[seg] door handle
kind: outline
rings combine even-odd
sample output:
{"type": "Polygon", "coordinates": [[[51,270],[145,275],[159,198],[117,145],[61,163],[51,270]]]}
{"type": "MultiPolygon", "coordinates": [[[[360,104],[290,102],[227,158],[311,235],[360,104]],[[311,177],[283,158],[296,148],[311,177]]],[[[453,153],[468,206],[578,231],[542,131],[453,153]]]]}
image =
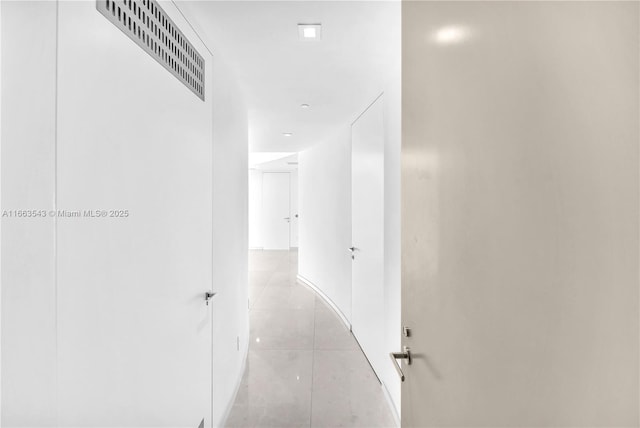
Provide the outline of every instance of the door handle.
{"type": "Polygon", "coordinates": [[[357,248],[353,246],[351,247],[349,247],[348,250],[353,253],[357,248]]]}
{"type": "Polygon", "coordinates": [[[209,305],[209,301],[218,293],[215,292],[209,291],[205,293],[205,301],[207,306],[209,305]]]}
{"type": "Polygon", "coordinates": [[[403,352],[394,353],[394,352],[389,354],[395,368],[399,375],[402,382],[406,381],[405,380],[405,376],[397,360],[400,359],[406,359],[408,365],[412,365],[412,360],[410,348],[404,345],[403,352]]]}

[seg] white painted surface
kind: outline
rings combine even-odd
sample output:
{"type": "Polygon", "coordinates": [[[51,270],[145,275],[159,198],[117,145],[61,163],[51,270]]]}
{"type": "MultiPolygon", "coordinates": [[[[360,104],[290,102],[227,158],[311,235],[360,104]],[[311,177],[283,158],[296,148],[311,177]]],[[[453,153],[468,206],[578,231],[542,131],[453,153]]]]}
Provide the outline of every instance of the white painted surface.
{"type": "Polygon", "coordinates": [[[533,426],[544,427],[591,426],[639,426],[638,202],[639,188],[639,3],[631,2],[414,2],[403,2],[403,212],[402,228],[403,324],[413,327],[413,336],[402,341],[415,353],[412,366],[405,366],[407,378],[402,390],[402,420],[406,426],[533,426]]]}
{"type": "Polygon", "coordinates": [[[172,3],[162,3],[163,8],[208,62],[204,103],[95,9],[94,2],[64,2],[59,4],[57,199],[58,209],[80,209],[129,210],[127,218],[90,218],[58,219],[57,236],[58,324],[58,423],[62,426],[197,426],[204,417],[205,426],[212,426],[212,305],[204,305],[204,293],[212,289],[212,160],[213,122],[212,59],[172,3]]]}
{"type": "Polygon", "coordinates": [[[299,225],[299,214],[298,203],[299,197],[298,174],[297,170],[295,170],[290,173],[290,216],[291,220],[290,225],[290,248],[297,248],[299,239],[298,237],[299,233],[298,231],[299,225]]]}
{"type": "MultiPolygon", "coordinates": [[[[54,426],[56,399],[56,331],[54,233],[55,218],[18,218],[2,217],[1,277],[2,295],[2,347],[2,426],[54,426]]],[[[54,208],[55,135],[56,21],[56,4],[52,2],[0,2],[2,14],[2,43],[0,51],[2,56],[2,132],[1,136],[2,166],[2,210],[41,209],[47,211],[54,208]]]]}
{"type": "Polygon", "coordinates": [[[214,163],[213,189],[214,193],[213,208],[213,272],[214,288],[218,293],[212,308],[214,315],[214,426],[220,426],[233,399],[236,387],[242,377],[248,344],[249,329],[248,310],[248,264],[247,247],[248,237],[247,126],[247,112],[241,92],[234,77],[222,61],[214,57],[213,75],[214,129],[213,147],[214,163]]]}
{"type": "MultiPolygon", "coordinates": [[[[249,171],[249,249],[285,249],[294,248],[298,246],[298,199],[297,154],[255,165],[249,171]],[[265,197],[263,193],[263,178],[265,174],[285,174],[289,176],[289,183],[286,189],[284,181],[275,183],[271,175],[267,177],[269,187],[265,197]],[[287,217],[291,219],[287,230],[280,221],[287,217]],[[278,248],[268,248],[269,245],[278,245],[278,248]],[[285,238],[288,242],[285,245],[285,238]],[[288,238],[284,235],[288,233],[288,238]]],[[[278,176],[279,179],[284,180],[283,176],[278,176]]]]}
{"type": "Polygon", "coordinates": [[[290,234],[290,174],[281,172],[274,173],[268,172],[262,174],[262,232],[261,230],[263,248],[270,250],[289,250],[290,234]]]}
{"type": "Polygon", "coordinates": [[[351,142],[352,154],[351,158],[352,242],[352,286],[351,321],[353,333],[376,373],[379,373],[386,362],[384,344],[384,197],[384,97],[380,96],[351,126],[351,142]]]}
{"type": "Polygon", "coordinates": [[[254,249],[262,249],[263,244],[262,233],[262,171],[255,169],[249,169],[249,188],[248,192],[249,196],[249,204],[248,208],[249,216],[249,248],[254,249]]]}
{"type": "MultiPolygon", "coordinates": [[[[2,315],[1,317],[2,309],[2,247],[1,243],[2,231],[2,223],[0,219],[0,426],[2,422],[2,365],[1,361],[2,351],[2,315]]],[[[0,207],[1,209],[2,167],[2,151],[0,147],[0,207]]],[[[0,4],[0,52],[2,51],[2,7],[0,4]]],[[[2,92],[2,55],[0,54],[0,96],[2,92]]],[[[0,100],[0,142],[2,139],[2,103],[0,100]]]]}
{"type": "MultiPolygon", "coordinates": [[[[386,353],[400,349],[401,341],[401,281],[400,252],[401,237],[400,228],[401,215],[400,210],[400,163],[401,141],[401,60],[400,37],[400,3],[394,11],[398,23],[397,30],[389,40],[397,46],[395,61],[388,65],[393,68],[392,76],[397,76],[390,80],[385,88],[384,97],[384,128],[385,136],[384,159],[384,320],[384,349],[386,353]]],[[[384,364],[380,371],[380,377],[391,401],[397,424],[400,425],[401,395],[399,378],[389,360],[384,364]]]]}
{"type": "Polygon", "coordinates": [[[314,147],[299,153],[299,185],[300,195],[299,208],[300,212],[299,225],[299,274],[309,282],[313,284],[338,307],[348,320],[351,321],[351,260],[347,248],[351,246],[351,163],[350,126],[345,126],[337,134],[314,147]]]}
{"type": "MultiPolygon", "coordinates": [[[[331,138],[325,139],[310,149],[300,153],[299,177],[300,196],[299,253],[299,274],[314,285],[351,321],[351,261],[347,249],[351,244],[351,141],[350,130],[346,125],[331,138]]],[[[370,94],[361,104],[350,121],[354,120],[379,93],[384,92],[384,239],[384,308],[380,316],[384,322],[379,334],[384,340],[384,353],[400,349],[400,138],[400,5],[396,3],[387,13],[385,49],[392,49],[395,53],[384,65],[384,74],[389,77],[386,83],[370,94]]],[[[400,411],[400,382],[388,358],[378,369],[378,374],[391,399],[393,407],[398,415],[400,411]]]]}
{"type": "Polygon", "coordinates": [[[339,128],[353,121],[375,94],[379,93],[389,79],[389,64],[395,62],[398,47],[394,42],[399,23],[397,13],[400,3],[396,1],[311,1],[251,1],[192,1],[187,5],[197,19],[207,25],[202,27],[216,49],[216,54],[226,58],[245,89],[250,110],[250,147],[252,151],[281,152],[298,152],[332,137],[339,128]],[[323,23],[322,40],[317,42],[299,41],[297,25],[301,21],[323,23]],[[311,104],[309,109],[299,108],[302,103],[311,104]],[[283,132],[293,132],[293,137],[284,137],[283,132]]]}
{"type": "MultiPolygon", "coordinates": [[[[186,386],[186,373],[195,373],[194,365],[177,360],[161,366],[162,358],[188,352],[184,344],[206,325],[177,333],[177,325],[189,317],[188,312],[172,326],[149,328],[143,340],[133,340],[133,330],[152,323],[148,309],[157,314],[173,288],[195,289],[197,279],[176,272],[186,269],[210,276],[204,289],[211,287],[211,270],[218,294],[205,314],[215,313],[215,359],[214,418],[207,414],[207,425],[219,425],[241,376],[248,337],[246,274],[247,226],[247,116],[241,93],[232,76],[218,60],[213,67],[213,97],[208,96],[207,113],[199,116],[207,126],[192,122],[199,117],[173,110],[176,105],[182,108],[193,95],[136,46],[95,11],[95,3],[60,3],[60,17],[65,29],[60,33],[59,163],[66,165],[59,177],[60,203],[73,200],[83,205],[122,202],[133,206],[132,215],[149,214],[149,206],[159,205],[159,213],[136,218],[136,223],[81,223],[88,236],[73,236],[76,241],[85,240],[85,247],[69,249],[70,237],[81,228],[77,222],[61,225],[58,245],[60,266],[58,286],[59,309],[56,313],[54,220],[2,222],[2,426],[68,426],[80,418],[103,416],[99,425],[117,425],[137,412],[152,411],[154,416],[128,425],[177,425],[167,414],[173,412],[178,401],[191,398],[201,379],[209,383],[211,366],[199,368],[198,378],[186,386]],[[181,254],[160,244],[151,254],[133,258],[135,251],[156,242],[182,242],[188,235],[198,242],[212,233],[210,228],[181,236],[185,221],[211,221],[212,210],[214,239],[198,250],[194,260],[189,247],[181,254]],[[153,406],[146,392],[134,397],[130,389],[157,367],[150,384],[163,383],[150,396],[173,394],[169,403],[153,406]],[[154,144],[125,132],[117,135],[104,119],[116,117],[129,132],[140,131],[137,136],[155,134],[154,144]],[[113,405],[108,416],[81,407],[104,393],[103,405],[113,405]],[[105,343],[105,330],[95,329],[96,321],[109,328],[122,328],[121,343],[105,343]],[[214,156],[213,198],[211,202],[211,173],[199,175],[214,156]],[[101,97],[111,99],[120,110],[109,110],[95,101],[101,97]],[[164,209],[178,197],[184,213],[164,209]],[[203,193],[195,208],[187,203],[192,192],[203,193]],[[198,181],[178,196],[179,186],[196,177],[198,181]],[[90,365],[86,357],[98,350],[104,351],[90,365]],[[159,234],[150,233],[163,221],[169,221],[159,234]],[[165,348],[154,354],[147,348],[162,343],[165,348]],[[109,380],[105,375],[119,366],[123,369],[109,380]],[[128,280],[141,287],[117,288],[128,280]],[[111,250],[110,259],[100,258],[97,253],[111,250]],[[122,306],[112,311],[119,293],[122,306]],[[131,111],[142,103],[150,109],[131,111]],[[122,228],[131,226],[131,233],[125,237],[122,228]],[[119,382],[128,388],[109,388],[119,382]],[[106,131],[100,136],[91,135],[96,130],[106,131]],[[113,42],[116,35],[127,42],[113,42]],[[166,279],[157,276],[171,270],[166,279]],[[139,275],[124,276],[138,269],[139,275]],[[74,382],[81,372],[88,375],[74,382]],[[91,239],[102,233],[104,240],[91,239]],[[82,141],[79,134],[92,136],[82,141]],[[140,102],[141,93],[149,98],[140,102]],[[78,257],[71,261],[71,250],[78,257]]],[[[49,2],[2,2],[2,184],[2,208],[55,208],[55,160],[56,4],[49,2]]],[[[204,313],[200,288],[176,302],[204,313]]],[[[201,404],[201,397],[211,406],[212,387],[177,411],[201,404]]],[[[200,420],[189,419],[185,426],[197,426],[200,420]]],[[[181,23],[180,14],[171,15],[181,23]]],[[[203,353],[210,355],[211,345],[203,353]]],[[[172,311],[174,321],[179,311],[172,311]]]]}

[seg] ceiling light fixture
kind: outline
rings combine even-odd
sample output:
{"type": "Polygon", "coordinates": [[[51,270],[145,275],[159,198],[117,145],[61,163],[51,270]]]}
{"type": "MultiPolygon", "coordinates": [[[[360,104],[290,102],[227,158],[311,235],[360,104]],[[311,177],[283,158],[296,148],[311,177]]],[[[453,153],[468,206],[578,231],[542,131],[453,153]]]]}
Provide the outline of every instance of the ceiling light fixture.
{"type": "Polygon", "coordinates": [[[322,28],[321,24],[298,24],[299,39],[303,40],[320,40],[321,38],[322,28]]]}
{"type": "Polygon", "coordinates": [[[301,104],[301,106],[299,106],[303,109],[309,109],[310,107],[310,105],[308,104],[301,104]]]}
{"type": "Polygon", "coordinates": [[[284,135],[283,136],[287,137],[291,137],[293,134],[294,133],[286,132],[282,134],[284,135]]]}

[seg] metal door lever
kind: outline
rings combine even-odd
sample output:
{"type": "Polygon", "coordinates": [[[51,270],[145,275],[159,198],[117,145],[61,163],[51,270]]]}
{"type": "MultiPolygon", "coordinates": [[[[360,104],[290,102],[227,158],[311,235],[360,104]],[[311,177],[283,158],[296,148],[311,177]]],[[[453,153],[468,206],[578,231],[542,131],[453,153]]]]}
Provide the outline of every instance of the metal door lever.
{"type": "Polygon", "coordinates": [[[209,301],[218,293],[209,291],[205,293],[205,301],[207,306],[209,305],[209,301]]]}
{"type": "Polygon", "coordinates": [[[403,352],[394,353],[394,352],[389,354],[392,361],[397,371],[400,376],[402,382],[406,381],[405,380],[405,376],[397,360],[400,359],[406,359],[408,365],[412,365],[412,359],[411,355],[410,348],[404,345],[403,352]]]}

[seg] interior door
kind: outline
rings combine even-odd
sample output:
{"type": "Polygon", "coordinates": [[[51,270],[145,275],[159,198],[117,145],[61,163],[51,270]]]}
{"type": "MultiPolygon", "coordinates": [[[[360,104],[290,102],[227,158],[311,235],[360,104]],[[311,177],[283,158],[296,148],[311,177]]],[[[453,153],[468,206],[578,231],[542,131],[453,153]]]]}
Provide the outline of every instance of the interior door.
{"type": "Polygon", "coordinates": [[[263,248],[269,250],[289,250],[290,238],[290,173],[286,172],[264,172],[262,179],[262,210],[263,220],[262,224],[263,248]]]}
{"type": "Polygon", "coordinates": [[[298,195],[298,171],[296,170],[290,173],[290,200],[291,206],[290,215],[291,219],[290,224],[290,247],[294,248],[298,248],[298,228],[299,224],[298,195]]]}
{"type": "MultiPolygon", "coordinates": [[[[204,102],[96,9],[96,2],[60,2],[58,32],[58,105],[56,202],[58,210],[80,211],[79,217],[57,217],[58,426],[187,427],[212,426],[212,304],[205,304],[205,293],[212,288],[212,131],[211,56],[205,56],[207,73],[204,102]]],[[[172,3],[164,1],[161,6],[192,43],[198,40],[172,3]]],[[[129,15],[132,2],[111,2],[129,15]]],[[[207,51],[200,45],[195,46],[203,56],[207,51]]],[[[138,9],[151,3],[137,1],[138,9]]]]}
{"type": "Polygon", "coordinates": [[[412,355],[411,365],[401,359],[406,380],[402,385],[402,425],[409,427],[537,427],[638,426],[638,230],[639,4],[621,2],[421,2],[403,1],[402,294],[402,323],[412,331],[403,341],[412,355]]]}
{"type": "Polygon", "coordinates": [[[384,279],[384,120],[383,97],[381,96],[352,124],[352,246],[351,250],[352,262],[352,331],[375,371],[379,373],[382,365],[387,363],[383,347],[384,279]]]}

